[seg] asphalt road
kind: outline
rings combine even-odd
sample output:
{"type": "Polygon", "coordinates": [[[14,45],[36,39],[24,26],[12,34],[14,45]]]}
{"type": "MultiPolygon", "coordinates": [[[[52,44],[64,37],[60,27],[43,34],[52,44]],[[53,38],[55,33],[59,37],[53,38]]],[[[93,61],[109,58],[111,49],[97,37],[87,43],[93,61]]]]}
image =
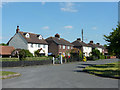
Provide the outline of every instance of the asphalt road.
{"type": "Polygon", "coordinates": [[[57,65],[49,65],[35,66],[21,67],[7,68],[3,68],[3,70],[7,71],[11,71],[18,72],[22,74],[20,77],[10,78],[12,79],[6,79],[2,80],[2,87],[5,88],[118,88],[118,81],[117,79],[107,78],[100,77],[92,75],[91,75],[87,73],[82,72],[83,67],[84,67],[91,64],[101,64],[110,63],[118,61],[118,59],[113,59],[109,60],[102,60],[96,61],[80,62],[76,62],[67,64],[57,65]]]}

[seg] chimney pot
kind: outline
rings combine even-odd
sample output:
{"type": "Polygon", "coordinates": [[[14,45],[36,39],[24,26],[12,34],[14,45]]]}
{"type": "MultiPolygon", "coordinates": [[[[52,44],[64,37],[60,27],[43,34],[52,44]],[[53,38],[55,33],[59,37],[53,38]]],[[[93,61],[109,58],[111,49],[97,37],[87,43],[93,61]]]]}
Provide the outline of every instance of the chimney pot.
{"type": "Polygon", "coordinates": [[[17,26],[16,33],[18,33],[20,31],[19,26],[17,26]]]}
{"type": "Polygon", "coordinates": [[[60,38],[60,34],[59,36],[58,32],[55,36],[55,37],[60,38]]]}
{"type": "Polygon", "coordinates": [[[100,43],[97,43],[97,45],[100,45],[100,43]]]}
{"type": "Polygon", "coordinates": [[[81,41],[81,38],[77,38],[77,40],[81,41]]]}
{"type": "Polygon", "coordinates": [[[89,42],[93,44],[93,41],[91,41],[89,42]]]}

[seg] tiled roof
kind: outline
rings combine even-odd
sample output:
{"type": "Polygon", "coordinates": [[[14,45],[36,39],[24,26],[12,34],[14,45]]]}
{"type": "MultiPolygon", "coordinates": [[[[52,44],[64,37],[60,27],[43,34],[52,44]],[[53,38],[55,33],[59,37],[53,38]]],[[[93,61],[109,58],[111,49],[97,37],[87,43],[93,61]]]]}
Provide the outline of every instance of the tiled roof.
{"type": "Polygon", "coordinates": [[[34,43],[45,44],[49,44],[43,39],[39,39],[37,36],[39,35],[37,34],[27,32],[19,32],[25,40],[29,43],[34,43]],[[25,35],[27,33],[30,35],[30,38],[26,38],[25,35]]]}
{"type": "Polygon", "coordinates": [[[77,40],[71,43],[75,46],[84,46],[91,47],[89,45],[84,42],[80,41],[81,40],[77,40]]]}
{"type": "Polygon", "coordinates": [[[0,46],[0,55],[11,55],[12,51],[16,49],[15,48],[11,46],[0,46]]]}
{"type": "Polygon", "coordinates": [[[45,40],[47,41],[54,41],[56,44],[61,45],[66,45],[73,46],[70,42],[62,38],[54,37],[50,37],[45,40]]]}

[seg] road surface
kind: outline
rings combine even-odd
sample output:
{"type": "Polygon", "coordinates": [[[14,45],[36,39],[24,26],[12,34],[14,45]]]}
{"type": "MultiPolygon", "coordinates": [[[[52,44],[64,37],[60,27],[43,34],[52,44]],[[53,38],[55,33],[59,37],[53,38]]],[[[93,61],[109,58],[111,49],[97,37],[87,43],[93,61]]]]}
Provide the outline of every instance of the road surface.
{"type": "Polygon", "coordinates": [[[23,74],[19,77],[12,78],[10,79],[6,79],[2,80],[2,87],[5,88],[118,88],[118,81],[117,79],[107,78],[100,77],[93,75],[91,75],[87,73],[82,72],[82,69],[87,66],[91,64],[101,64],[110,63],[118,61],[118,59],[112,59],[110,60],[100,60],[96,61],[80,62],[69,63],[60,65],[51,65],[33,66],[21,67],[7,68],[3,68],[3,70],[7,71],[11,71],[20,73],[23,74]]]}

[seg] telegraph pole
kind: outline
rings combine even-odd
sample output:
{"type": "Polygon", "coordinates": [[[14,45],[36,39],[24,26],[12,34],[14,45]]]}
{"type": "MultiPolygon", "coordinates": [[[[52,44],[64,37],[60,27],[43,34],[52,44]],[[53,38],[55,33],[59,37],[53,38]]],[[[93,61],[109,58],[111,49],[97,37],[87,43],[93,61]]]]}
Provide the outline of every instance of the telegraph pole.
{"type": "Polygon", "coordinates": [[[83,28],[82,30],[82,43],[83,41],[83,28]]]}

